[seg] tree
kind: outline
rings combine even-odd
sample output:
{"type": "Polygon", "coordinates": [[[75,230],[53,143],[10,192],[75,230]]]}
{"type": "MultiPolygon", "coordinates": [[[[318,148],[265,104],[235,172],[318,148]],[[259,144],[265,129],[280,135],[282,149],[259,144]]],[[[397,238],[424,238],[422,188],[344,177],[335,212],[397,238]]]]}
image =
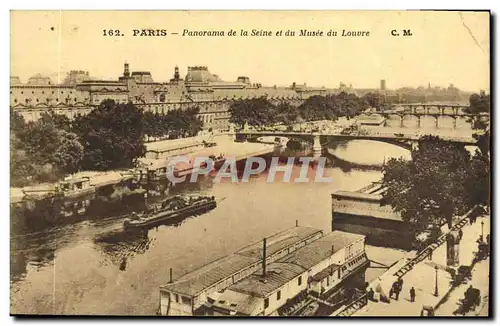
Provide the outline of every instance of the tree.
{"type": "Polygon", "coordinates": [[[164,133],[165,128],[161,125],[165,122],[159,114],[153,114],[152,112],[148,111],[143,113],[143,123],[144,133],[148,138],[149,141],[149,137],[160,137],[167,133],[166,132],[164,133]]]}
{"type": "Polygon", "coordinates": [[[190,107],[192,108],[188,108],[185,112],[185,117],[187,124],[187,133],[189,137],[192,137],[197,135],[202,129],[204,124],[203,123],[198,117],[200,111],[199,107],[190,107]]]}
{"type": "Polygon", "coordinates": [[[392,159],[385,165],[382,183],[385,188],[383,195],[384,200],[392,206],[395,211],[400,212],[403,219],[408,222],[417,230],[426,229],[430,224],[439,225],[445,222],[451,227],[453,216],[463,214],[470,207],[468,202],[464,200],[469,189],[466,186],[470,159],[470,155],[463,145],[454,143],[440,141],[438,137],[426,136],[420,139],[417,149],[412,151],[412,160],[392,159]]]}
{"type": "Polygon", "coordinates": [[[236,100],[231,105],[229,111],[231,115],[230,122],[241,126],[242,128],[247,123],[253,126],[257,126],[275,122],[275,108],[273,104],[269,102],[265,96],[258,98],[236,100]]]}
{"type": "Polygon", "coordinates": [[[14,112],[11,116],[11,168],[12,184],[23,185],[27,184],[26,180],[39,181],[55,181],[64,174],[77,171],[81,159],[83,154],[83,147],[79,142],[75,134],[67,131],[70,127],[69,119],[65,116],[59,115],[52,112],[43,113],[39,120],[25,123],[23,119],[14,112]]]}
{"type": "Polygon", "coordinates": [[[53,160],[60,172],[65,173],[74,173],[78,171],[80,164],[84,154],[84,147],[80,143],[76,134],[60,130],[60,138],[58,146],[53,155],[54,159],[53,160]]]}
{"type": "Polygon", "coordinates": [[[469,167],[465,184],[466,190],[466,196],[465,201],[468,207],[472,207],[475,205],[481,205],[490,206],[490,161],[488,153],[476,149],[475,155],[472,158],[469,167]]]}
{"type": "Polygon", "coordinates": [[[470,96],[469,101],[470,105],[469,103],[468,113],[474,113],[472,114],[483,113],[489,113],[490,111],[490,94],[487,94],[483,91],[481,91],[480,94],[475,93],[470,96]]]}
{"type": "Polygon", "coordinates": [[[47,113],[42,113],[42,114],[39,120],[29,122],[19,137],[28,156],[34,163],[40,165],[53,164],[54,154],[59,145],[61,133],[61,127],[57,123],[54,115],[47,113]]]}
{"type": "Polygon", "coordinates": [[[11,108],[10,111],[10,130],[15,134],[19,136],[22,132],[24,132],[26,127],[26,123],[23,117],[19,113],[15,111],[11,108]]]}
{"type": "Polygon", "coordinates": [[[157,132],[161,135],[167,135],[171,138],[179,138],[196,136],[203,127],[203,123],[199,117],[199,107],[192,107],[184,110],[181,109],[170,111],[166,115],[154,117],[157,119],[154,123],[159,123],[156,121],[160,121],[160,127],[157,132]]]}
{"type": "Polygon", "coordinates": [[[275,107],[276,109],[276,121],[285,124],[291,124],[296,122],[298,117],[298,113],[297,108],[291,105],[287,102],[282,102],[275,107]]]}
{"type": "Polygon", "coordinates": [[[29,184],[29,177],[34,174],[34,169],[32,164],[26,152],[23,147],[23,145],[19,138],[16,135],[12,129],[10,135],[10,182],[11,186],[19,186],[21,187],[29,184]]]}
{"type": "Polygon", "coordinates": [[[362,101],[367,104],[366,105],[366,106],[378,109],[382,108],[385,104],[385,99],[383,95],[377,92],[378,93],[369,92],[362,97],[362,101]]]}
{"type": "Polygon", "coordinates": [[[106,170],[133,167],[135,159],[144,155],[146,151],[144,144],[144,128],[143,111],[131,103],[125,104],[118,104],[111,100],[105,100],[98,107],[91,111],[88,115],[76,117],[73,123],[73,130],[78,136],[84,148],[84,155],[82,161],[82,168],[88,170],[106,170]]]}
{"type": "Polygon", "coordinates": [[[489,130],[485,130],[485,132],[481,134],[475,134],[472,136],[476,139],[478,148],[479,148],[482,154],[489,154],[490,144],[490,132],[489,130]]]}
{"type": "Polygon", "coordinates": [[[53,124],[57,129],[61,130],[70,131],[71,129],[71,122],[69,118],[65,115],[58,114],[53,112],[54,111],[49,111],[43,113],[40,118],[37,122],[39,122],[43,124],[53,124]]]}

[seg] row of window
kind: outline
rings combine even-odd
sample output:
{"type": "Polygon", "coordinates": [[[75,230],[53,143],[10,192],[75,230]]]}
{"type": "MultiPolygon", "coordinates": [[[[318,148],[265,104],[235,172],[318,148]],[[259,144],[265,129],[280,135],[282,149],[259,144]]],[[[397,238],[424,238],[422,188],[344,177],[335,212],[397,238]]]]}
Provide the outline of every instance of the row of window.
{"type": "Polygon", "coordinates": [[[357,265],[362,259],[363,261],[364,256],[362,255],[358,257],[349,262],[348,265],[350,267],[357,265]]]}
{"type": "MultiPolygon", "coordinates": [[[[73,91],[69,91],[69,94],[73,94],[73,91]]],[[[41,91],[42,94],[45,94],[45,91],[41,91]]],[[[64,94],[64,91],[60,91],[61,94],[64,94]]],[[[24,91],[19,92],[22,94],[24,94],[24,91]]],[[[55,91],[50,92],[53,94],[55,94],[55,91]]],[[[10,90],[10,94],[13,94],[12,90],[11,92],[10,90]]],[[[34,90],[33,92],[32,90],[32,94],[35,94],[34,90]]],[[[58,92],[59,94],[59,91],[58,92]]]]}
{"type": "MultiPolygon", "coordinates": [[[[59,98],[51,99],[47,98],[46,97],[45,102],[49,102],[55,100],[57,102],[59,102],[59,98]]],[[[68,98],[63,99],[67,102],[72,100],[72,99],[68,98]]],[[[31,99],[25,99],[26,104],[27,103],[30,102],[31,99]]],[[[75,97],[73,100],[74,102],[77,102],[79,100],[75,97]]],[[[41,101],[37,98],[34,100],[38,103],[41,101]]],[[[16,103],[19,101],[16,99],[14,99],[14,103],[16,103]]],[[[84,100],[88,100],[88,97],[84,99],[84,100]]]]}

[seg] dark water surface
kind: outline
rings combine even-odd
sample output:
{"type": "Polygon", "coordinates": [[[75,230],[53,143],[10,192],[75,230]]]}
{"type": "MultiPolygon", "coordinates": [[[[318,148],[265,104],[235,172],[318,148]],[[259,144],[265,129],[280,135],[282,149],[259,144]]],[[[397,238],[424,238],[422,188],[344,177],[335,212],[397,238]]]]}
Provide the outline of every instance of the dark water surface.
{"type": "MultiPolygon", "coordinates": [[[[322,229],[327,232],[331,230],[331,193],[337,190],[355,190],[381,178],[381,171],[374,170],[350,169],[330,162],[331,166],[325,170],[325,174],[333,179],[333,183],[266,183],[267,171],[253,178],[247,183],[213,183],[213,178],[207,177],[192,185],[177,186],[171,193],[195,193],[214,196],[219,199],[218,207],[203,215],[186,219],[178,225],[161,226],[142,234],[128,234],[123,232],[123,217],[108,216],[97,219],[86,219],[41,231],[36,231],[17,228],[12,230],[11,245],[11,313],[149,315],[157,312],[159,301],[159,286],[169,281],[169,268],[173,268],[173,279],[194,269],[280,230],[294,226],[297,219],[300,224],[322,229]]],[[[391,148],[383,143],[386,158],[391,157],[391,148]]],[[[373,151],[378,143],[366,144],[366,151],[373,151]]],[[[367,154],[355,146],[353,156],[367,154]]],[[[300,167],[295,167],[294,175],[298,174],[300,167]]],[[[399,153],[399,148],[393,149],[399,153]]]]}

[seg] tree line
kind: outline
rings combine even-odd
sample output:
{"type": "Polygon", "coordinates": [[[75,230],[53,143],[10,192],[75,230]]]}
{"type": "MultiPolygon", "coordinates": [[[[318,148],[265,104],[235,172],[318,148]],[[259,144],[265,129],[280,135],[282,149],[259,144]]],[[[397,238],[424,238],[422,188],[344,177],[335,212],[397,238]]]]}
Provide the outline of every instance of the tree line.
{"type": "Polygon", "coordinates": [[[352,118],[360,113],[364,110],[371,107],[378,109],[382,108],[388,104],[382,94],[378,93],[368,93],[361,97],[344,92],[338,94],[318,95],[310,97],[298,106],[293,105],[286,101],[276,104],[272,103],[265,97],[250,99],[243,99],[234,101],[230,107],[230,122],[243,126],[246,124],[254,126],[281,123],[285,124],[298,123],[305,121],[326,120],[335,120],[340,117],[352,118]]]}
{"type": "Polygon", "coordinates": [[[383,195],[385,201],[392,206],[394,210],[401,213],[403,220],[407,221],[416,230],[423,230],[432,225],[439,225],[446,223],[451,226],[453,217],[462,215],[476,205],[489,205],[490,173],[489,148],[477,149],[472,155],[463,144],[441,141],[437,136],[424,136],[419,140],[417,148],[412,151],[412,160],[397,159],[393,158],[388,161],[384,167],[384,172],[382,183],[386,190],[383,195]]]}
{"type": "Polygon", "coordinates": [[[133,167],[136,159],[143,156],[146,152],[145,141],[146,137],[163,137],[171,139],[182,137],[194,136],[203,128],[203,123],[198,117],[199,109],[195,107],[185,110],[173,110],[163,115],[145,112],[131,103],[119,104],[111,100],[105,100],[87,115],[78,115],[72,120],[65,116],[50,112],[44,112],[38,120],[27,122],[16,112],[11,110],[10,121],[11,127],[10,132],[11,144],[10,148],[11,186],[21,186],[38,182],[54,182],[66,175],[82,170],[93,170],[102,171],[133,167]]]}
{"type": "Polygon", "coordinates": [[[479,94],[475,93],[470,96],[469,101],[469,107],[467,108],[467,112],[472,114],[485,113],[489,113],[490,111],[490,94],[486,94],[483,90],[479,94]]]}
{"type": "MultiPolygon", "coordinates": [[[[386,189],[383,195],[386,202],[392,206],[394,210],[401,213],[403,220],[408,221],[415,230],[422,230],[427,228],[431,225],[439,225],[446,223],[451,227],[453,217],[465,213],[476,205],[489,207],[490,203],[490,134],[486,124],[476,119],[477,123],[473,128],[485,131],[477,137],[477,147],[473,153],[465,148],[464,144],[445,142],[434,136],[424,136],[419,140],[417,148],[412,151],[412,160],[408,161],[401,159],[390,159],[384,167],[384,172],[382,183],[386,189]]],[[[470,105],[465,111],[473,114],[490,112],[490,95],[484,92],[470,95],[470,105]]]]}

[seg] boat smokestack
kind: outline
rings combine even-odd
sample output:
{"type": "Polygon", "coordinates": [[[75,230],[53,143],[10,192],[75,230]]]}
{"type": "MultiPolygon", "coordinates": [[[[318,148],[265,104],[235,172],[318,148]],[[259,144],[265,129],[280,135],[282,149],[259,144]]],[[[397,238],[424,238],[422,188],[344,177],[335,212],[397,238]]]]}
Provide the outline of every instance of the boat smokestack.
{"type": "Polygon", "coordinates": [[[332,256],[335,252],[335,249],[333,245],[332,244],[331,251],[332,256]]]}
{"type": "Polygon", "coordinates": [[[263,240],[263,250],[262,267],[262,273],[263,277],[266,277],[266,254],[267,256],[266,249],[266,244],[267,240],[265,237],[263,240]]]}
{"type": "Polygon", "coordinates": [[[298,227],[298,220],[296,220],[296,227],[298,227]]]}
{"type": "Polygon", "coordinates": [[[170,267],[169,272],[169,279],[170,277],[169,283],[172,283],[173,281],[172,267],[171,269],[170,267]]]}

